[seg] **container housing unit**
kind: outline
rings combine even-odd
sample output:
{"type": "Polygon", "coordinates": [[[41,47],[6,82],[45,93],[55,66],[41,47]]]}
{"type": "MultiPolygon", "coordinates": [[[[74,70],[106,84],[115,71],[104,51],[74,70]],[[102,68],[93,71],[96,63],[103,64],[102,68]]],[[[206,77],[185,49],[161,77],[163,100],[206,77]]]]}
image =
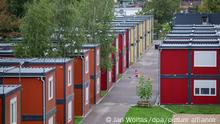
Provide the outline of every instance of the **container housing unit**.
{"type": "Polygon", "coordinates": [[[90,50],[80,50],[82,51],[75,52],[75,54],[69,57],[74,58],[74,95],[75,102],[74,104],[75,112],[74,112],[76,116],[86,116],[91,109],[90,95],[90,69],[89,64],[91,59],[90,58],[90,54],[89,56],[90,50]]]}
{"type": "Polygon", "coordinates": [[[128,67],[132,64],[134,63],[134,57],[135,59],[134,54],[134,50],[136,46],[136,42],[133,41],[137,41],[135,39],[135,28],[137,24],[136,23],[116,22],[117,23],[112,23],[113,27],[123,28],[121,27],[130,28],[127,30],[129,31],[127,36],[126,34],[126,42],[127,50],[126,48],[128,56],[127,59],[128,57],[128,62],[127,67],[128,67]]]}
{"type": "Polygon", "coordinates": [[[0,85],[0,118],[0,124],[21,124],[21,85],[0,85]]]}
{"type": "Polygon", "coordinates": [[[196,39],[192,38],[188,39],[177,39],[173,38],[172,40],[170,39],[165,40],[160,46],[160,103],[163,104],[220,104],[220,81],[219,77],[220,73],[219,69],[220,67],[220,42],[218,38],[204,39],[196,39]]]}
{"type": "Polygon", "coordinates": [[[35,67],[33,68],[42,67],[54,67],[55,69],[55,74],[56,86],[55,90],[56,100],[56,109],[57,107],[56,116],[56,123],[70,124],[74,122],[74,78],[74,70],[73,59],[67,58],[35,58],[37,59],[32,59],[32,60],[23,64],[26,67],[35,67]]]}
{"type": "Polygon", "coordinates": [[[86,44],[82,46],[83,49],[87,49],[90,50],[89,55],[90,61],[89,59],[89,64],[90,80],[90,100],[91,104],[97,104],[101,97],[101,76],[100,63],[101,65],[100,61],[101,49],[99,44],[86,44]]]}
{"type": "Polygon", "coordinates": [[[117,35],[118,33],[118,44],[119,60],[119,73],[122,74],[126,71],[126,33],[127,31],[123,29],[124,30],[120,29],[114,29],[114,31],[117,35]]]}
{"type": "Polygon", "coordinates": [[[52,124],[57,121],[56,120],[56,111],[55,86],[56,88],[55,81],[55,72],[54,68],[23,68],[11,67],[5,68],[7,67],[2,67],[1,69],[0,67],[1,76],[0,74],[1,79],[1,83],[6,85],[21,85],[22,87],[21,102],[21,116],[22,124],[32,124],[43,123],[52,124]]]}

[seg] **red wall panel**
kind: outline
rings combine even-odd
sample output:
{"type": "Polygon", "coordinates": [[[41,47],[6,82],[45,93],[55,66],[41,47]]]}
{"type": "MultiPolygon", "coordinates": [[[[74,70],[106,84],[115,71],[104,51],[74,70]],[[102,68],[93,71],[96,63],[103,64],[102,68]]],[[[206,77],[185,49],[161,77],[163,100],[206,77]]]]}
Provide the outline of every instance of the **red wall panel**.
{"type": "Polygon", "coordinates": [[[163,104],[186,104],[187,102],[187,83],[188,83],[187,79],[161,79],[160,92],[160,103],[163,104]]]}
{"type": "Polygon", "coordinates": [[[162,74],[186,74],[188,71],[188,51],[186,50],[162,50],[160,56],[161,75],[162,74]]]}

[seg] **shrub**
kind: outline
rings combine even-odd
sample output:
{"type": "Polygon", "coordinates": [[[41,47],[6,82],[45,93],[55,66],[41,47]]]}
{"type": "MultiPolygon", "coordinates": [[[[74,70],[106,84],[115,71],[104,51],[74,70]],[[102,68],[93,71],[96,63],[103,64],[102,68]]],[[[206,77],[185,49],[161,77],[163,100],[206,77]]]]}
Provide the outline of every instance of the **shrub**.
{"type": "Polygon", "coordinates": [[[142,101],[147,101],[151,98],[152,94],[152,81],[150,79],[146,80],[145,79],[143,75],[139,78],[139,82],[137,88],[137,95],[140,99],[142,101]]]}

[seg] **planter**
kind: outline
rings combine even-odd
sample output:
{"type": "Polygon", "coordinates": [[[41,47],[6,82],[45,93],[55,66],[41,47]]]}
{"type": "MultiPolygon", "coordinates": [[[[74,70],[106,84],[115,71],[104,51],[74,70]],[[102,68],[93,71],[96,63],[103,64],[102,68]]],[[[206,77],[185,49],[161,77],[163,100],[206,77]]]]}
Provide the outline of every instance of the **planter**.
{"type": "Polygon", "coordinates": [[[138,106],[145,107],[151,107],[150,101],[146,100],[140,100],[142,101],[138,101],[137,104],[138,106]]]}

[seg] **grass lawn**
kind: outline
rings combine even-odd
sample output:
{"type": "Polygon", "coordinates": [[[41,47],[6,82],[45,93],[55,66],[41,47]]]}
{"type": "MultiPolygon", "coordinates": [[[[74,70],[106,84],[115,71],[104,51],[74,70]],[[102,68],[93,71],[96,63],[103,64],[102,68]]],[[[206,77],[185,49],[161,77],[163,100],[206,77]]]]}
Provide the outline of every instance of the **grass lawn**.
{"type": "Polygon", "coordinates": [[[125,121],[121,123],[124,124],[140,124],[141,121],[143,124],[157,124],[155,123],[160,124],[158,123],[163,124],[169,124],[169,121],[172,117],[172,113],[167,111],[162,108],[161,109],[158,105],[158,107],[154,107],[148,108],[134,106],[133,108],[132,106],[126,114],[124,120],[125,121]],[[132,119],[139,119],[137,120],[130,120],[132,119]],[[140,122],[139,120],[140,118],[141,120],[140,122]]]}
{"type": "MultiPolygon", "coordinates": [[[[151,108],[146,108],[140,107],[134,106],[136,107],[131,107],[124,117],[124,122],[121,123],[124,124],[140,124],[142,121],[142,124],[170,124],[173,114],[170,112],[158,106],[155,106],[151,108]],[[145,123],[143,121],[144,119],[145,123]],[[148,121],[145,121],[146,120],[148,121]]],[[[220,114],[220,106],[218,105],[164,105],[164,107],[169,109],[173,111],[178,114],[220,114]]]]}
{"type": "Polygon", "coordinates": [[[83,118],[81,117],[76,116],[75,118],[74,116],[74,124],[79,124],[83,118]]]}
{"type": "Polygon", "coordinates": [[[175,113],[188,114],[220,114],[220,105],[165,105],[165,107],[175,112],[175,113]]]}

